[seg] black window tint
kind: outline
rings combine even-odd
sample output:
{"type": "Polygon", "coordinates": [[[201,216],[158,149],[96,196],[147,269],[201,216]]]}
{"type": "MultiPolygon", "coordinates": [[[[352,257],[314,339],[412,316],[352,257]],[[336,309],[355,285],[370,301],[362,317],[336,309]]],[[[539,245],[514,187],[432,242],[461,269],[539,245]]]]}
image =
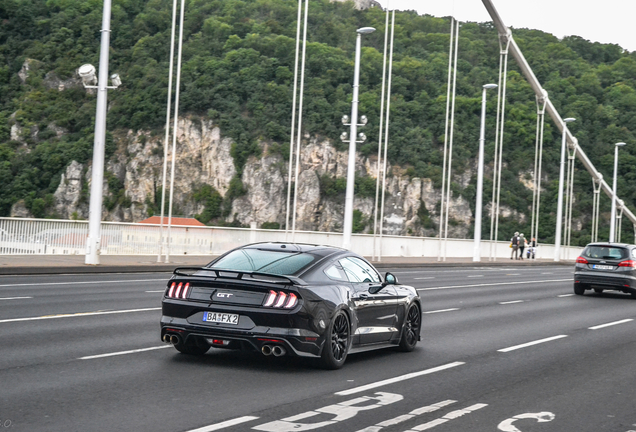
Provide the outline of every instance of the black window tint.
{"type": "Polygon", "coordinates": [[[606,246],[589,246],[583,251],[583,256],[587,258],[602,259],[612,259],[610,260],[627,258],[629,255],[627,250],[623,248],[618,247],[606,246]]]}
{"type": "Polygon", "coordinates": [[[377,272],[366,262],[358,258],[352,257],[341,259],[340,262],[349,280],[350,281],[356,283],[367,282],[372,283],[370,282],[380,283],[380,278],[377,272]]]}
{"type": "Polygon", "coordinates": [[[313,255],[305,253],[294,253],[254,249],[242,249],[234,251],[223,257],[218,261],[214,263],[212,267],[217,269],[259,272],[282,275],[292,275],[296,273],[307,266],[316,259],[313,255]]]}

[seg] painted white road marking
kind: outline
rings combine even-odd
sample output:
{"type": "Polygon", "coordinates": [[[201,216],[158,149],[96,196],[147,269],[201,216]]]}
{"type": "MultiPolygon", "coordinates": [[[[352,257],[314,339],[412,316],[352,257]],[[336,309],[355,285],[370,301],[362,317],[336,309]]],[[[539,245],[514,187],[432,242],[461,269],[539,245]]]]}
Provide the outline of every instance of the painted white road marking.
{"type": "Polygon", "coordinates": [[[211,425],[203,427],[188,431],[189,432],[210,432],[233,426],[254,420],[258,419],[260,417],[250,416],[244,416],[238,418],[211,425]]]}
{"type": "Polygon", "coordinates": [[[439,425],[460,417],[485,407],[489,405],[478,403],[460,410],[453,411],[449,413],[438,419],[417,426],[413,428],[404,432],[417,432],[431,429],[439,425]]]}
{"type": "Polygon", "coordinates": [[[559,335],[552,337],[543,339],[530,342],[523,344],[510,347],[498,350],[498,352],[508,352],[516,350],[535,345],[555,340],[567,337],[567,335],[559,335]]]}
{"type": "Polygon", "coordinates": [[[467,278],[479,278],[485,276],[483,275],[468,275],[467,278]]]}
{"type": "Polygon", "coordinates": [[[150,290],[144,291],[147,293],[161,293],[165,292],[165,289],[161,289],[163,290],[150,290]]]}
{"type": "Polygon", "coordinates": [[[0,323],[16,322],[29,321],[42,320],[63,318],[91,316],[104,315],[125,313],[129,313],[151,311],[161,310],[161,307],[157,307],[153,308],[149,308],[137,309],[126,310],[104,311],[86,312],[82,313],[66,314],[49,315],[45,316],[35,317],[18,318],[10,319],[0,320],[0,323]]]}
{"type": "Polygon", "coordinates": [[[431,279],[435,279],[435,277],[419,277],[417,278],[413,278],[416,280],[422,280],[431,279]]]}
{"type": "Polygon", "coordinates": [[[361,411],[365,411],[377,408],[397,402],[403,399],[403,395],[382,392],[378,392],[373,396],[363,396],[347,401],[320,408],[314,411],[310,411],[275,421],[259,425],[252,428],[254,430],[270,432],[283,432],[304,431],[316,429],[335,424],[349,419],[355,417],[361,411]],[[298,421],[321,414],[322,413],[334,415],[333,419],[315,423],[302,423],[298,421]],[[376,403],[359,406],[362,403],[367,403],[375,400],[376,403]]]}
{"type": "Polygon", "coordinates": [[[452,308],[448,309],[438,310],[423,312],[425,314],[430,314],[447,312],[461,310],[458,308],[452,308]]]}
{"type": "Polygon", "coordinates": [[[562,295],[556,296],[560,298],[574,296],[574,294],[565,294],[563,295],[562,295]]]}
{"type": "Polygon", "coordinates": [[[502,305],[513,304],[519,303],[523,303],[525,301],[523,300],[516,300],[514,301],[501,302],[498,304],[502,305]]]}
{"type": "Polygon", "coordinates": [[[403,375],[396,377],[354,388],[334,393],[336,395],[341,396],[345,396],[365,391],[386,385],[407,380],[421,376],[456,367],[465,364],[464,362],[454,362],[448,364],[412,373],[403,375]]]}
{"type": "Polygon", "coordinates": [[[522,432],[512,424],[521,419],[534,419],[538,422],[551,422],[555,417],[554,413],[548,412],[541,412],[539,413],[528,413],[517,415],[509,419],[502,421],[498,426],[498,430],[505,432],[522,432]]]}
{"type": "Polygon", "coordinates": [[[551,282],[555,282],[572,281],[569,277],[568,279],[547,280],[529,281],[507,282],[497,283],[475,284],[470,285],[448,286],[435,287],[425,288],[418,288],[417,291],[441,290],[446,289],[469,288],[473,287],[492,286],[510,285],[525,284],[534,284],[551,282]]]}
{"type": "Polygon", "coordinates": [[[594,330],[601,329],[603,328],[621,324],[633,321],[633,319],[623,319],[625,320],[621,320],[604,324],[591,327],[590,327],[587,329],[594,330]]]}
{"type": "Polygon", "coordinates": [[[29,296],[25,296],[23,297],[12,297],[0,298],[0,300],[11,300],[26,299],[30,299],[34,298],[29,296]]]}
{"type": "Polygon", "coordinates": [[[453,400],[446,400],[427,406],[416,409],[412,411],[408,414],[401,415],[392,419],[386,420],[377,424],[358,431],[359,432],[379,432],[382,428],[396,425],[420,415],[433,412],[439,410],[439,409],[457,402],[453,400]]]}
{"type": "Polygon", "coordinates": [[[82,357],[78,358],[78,360],[86,360],[100,358],[129,354],[148,351],[162,349],[172,347],[169,345],[163,345],[159,346],[147,348],[137,349],[125,351],[109,353],[82,357]]]}
{"type": "Polygon", "coordinates": [[[1,284],[0,287],[10,287],[33,286],[45,286],[68,285],[97,284],[108,284],[125,283],[127,284],[133,282],[167,282],[170,278],[166,278],[162,279],[154,279],[132,280],[125,280],[103,281],[89,281],[67,282],[36,283],[10,284],[1,284]]]}

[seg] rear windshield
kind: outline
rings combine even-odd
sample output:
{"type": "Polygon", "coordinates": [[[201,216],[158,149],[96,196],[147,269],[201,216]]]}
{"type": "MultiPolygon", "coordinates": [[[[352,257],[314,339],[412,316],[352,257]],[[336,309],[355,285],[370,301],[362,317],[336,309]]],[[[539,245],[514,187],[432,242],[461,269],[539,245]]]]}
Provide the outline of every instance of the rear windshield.
{"type": "Polygon", "coordinates": [[[607,259],[623,259],[629,257],[629,252],[627,249],[619,247],[603,246],[589,246],[583,251],[583,256],[588,258],[607,259]]]}
{"type": "Polygon", "coordinates": [[[312,255],[305,253],[295,253],[266,250],[252,249],[240,249],[231,252],[214,263],[211,267],[217,269],[259,272],[280,275],[293,275],[309,265],[317,258],[312,255]]]}

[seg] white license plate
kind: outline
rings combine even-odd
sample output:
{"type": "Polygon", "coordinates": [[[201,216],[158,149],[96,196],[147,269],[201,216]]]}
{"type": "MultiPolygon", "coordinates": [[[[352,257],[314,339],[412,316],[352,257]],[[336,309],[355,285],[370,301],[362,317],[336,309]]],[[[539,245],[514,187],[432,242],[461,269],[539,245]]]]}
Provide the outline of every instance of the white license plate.
{"type": "Polygon", "coordinates": [[[211,322],[228,324],[237,325],[239,320],[239,315],[237,314],[220,313],[208,312],[203,312],[203,322],[211,322]]]}
{"type": "Polygon", "coordinates": [[[593,265],[594,270],[595,269],[607,270],[611,270],[615,267],[612,266],[606,265],[593,265]]]}

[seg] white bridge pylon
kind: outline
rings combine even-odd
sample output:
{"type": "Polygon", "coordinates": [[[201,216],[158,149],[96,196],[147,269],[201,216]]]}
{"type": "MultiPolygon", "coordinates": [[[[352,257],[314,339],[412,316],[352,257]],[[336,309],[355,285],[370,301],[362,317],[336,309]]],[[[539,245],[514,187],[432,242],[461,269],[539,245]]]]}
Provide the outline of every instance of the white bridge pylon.
{"type": "MultiPolygon", "coordinates": [[[[538,98],[543,98],[547,93],[542,87],[515,41],[510,30],[506,27],[491,0],[482,0],[496,27],[500,38],[509,41],[509,52],[515,59],[522,73],[532,88],[538,98]]],[[[574,150],[575,156],[584,166],[591,175],[594,180],[598,182],[600,188],[611,200],[613,196],[612,188],[603,179],[602,174],[598,172],[585,153],[580,147],[577,140],[566,127],[565,133],[567,142],[569,148],[574,150]]],[[[565,123],[556,109],[548,97],[546,97],[545,104],[545,109],[552,119],[561,133],[563,133],[565,123]]],[[[617,205],[629,219],[632,223],[636,225],[636,216],[624,205],[617,195],[616,199],[617,205]]]]}

